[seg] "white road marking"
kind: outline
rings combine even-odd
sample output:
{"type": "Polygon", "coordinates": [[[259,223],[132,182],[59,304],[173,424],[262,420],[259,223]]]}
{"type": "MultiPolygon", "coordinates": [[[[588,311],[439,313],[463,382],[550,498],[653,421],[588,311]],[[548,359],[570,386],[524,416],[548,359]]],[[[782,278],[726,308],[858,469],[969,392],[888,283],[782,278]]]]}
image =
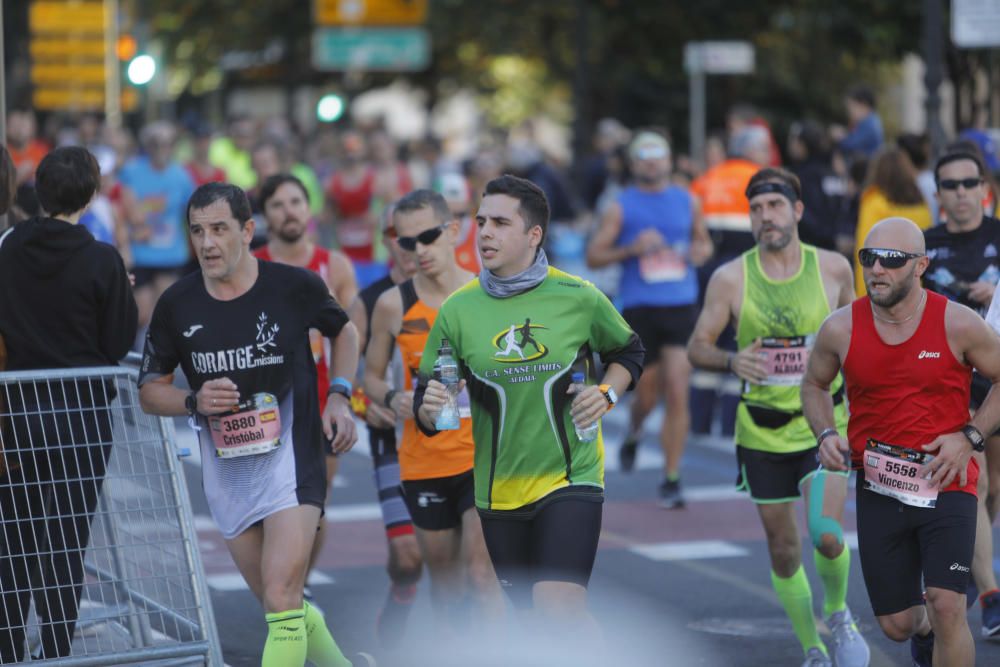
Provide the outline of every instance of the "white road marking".
{"type": "Polygon", "coordinates": [[[656,561],[692,560],[722,558],[741,557],[748,556],[750,552],[746,549],[731,543],[719,540],[704,540],[700,541],[678,542],[664,542],[653,544],[631,546],[629,550],[634,553],[656,561]]]}

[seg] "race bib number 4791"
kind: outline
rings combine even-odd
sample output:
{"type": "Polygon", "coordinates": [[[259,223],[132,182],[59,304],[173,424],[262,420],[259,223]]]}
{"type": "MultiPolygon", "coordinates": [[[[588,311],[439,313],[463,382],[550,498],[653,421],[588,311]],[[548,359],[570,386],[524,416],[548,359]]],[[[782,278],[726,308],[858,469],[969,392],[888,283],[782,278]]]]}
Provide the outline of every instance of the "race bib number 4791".
{"type": "Polygon", "coordinates": [[[278,401],[274,395],[267,393],[256,393],[248,400],[237,405],[232,411],[219,415],[213,415],[208,418],[209,428],[218,458],[233,458],[270,452],[280,446],[281,422],[278,401]]]}
{"type": "Polygon", "coordinates": [[[767,372],[767,377],[763,384],[769,385],[795,386],[800,385],[806,370],[810,350],[814,336],[782,337],[770,337],[762,339],[759,353],[767,372]]]}

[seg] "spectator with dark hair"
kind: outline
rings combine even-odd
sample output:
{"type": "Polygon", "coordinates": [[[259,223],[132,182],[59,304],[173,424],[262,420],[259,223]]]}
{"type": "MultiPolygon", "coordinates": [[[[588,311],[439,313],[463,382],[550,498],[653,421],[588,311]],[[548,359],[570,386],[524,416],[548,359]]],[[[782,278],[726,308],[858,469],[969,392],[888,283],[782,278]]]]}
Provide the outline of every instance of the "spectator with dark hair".
{"type": "Polygon", "coordinates": [[[876,100],[874,92],[869,86],[859,85],[850,89],[845,96],[845,103],[849,126],[849,131],[838,125],[831,128],[831,133],[841,151],[848,153],[859,151],[870,157],[884,144],[884,136],[881,119],[876,109],[876,100]]]}
{"type": "Polygon", "coordinates": [[[937,190],[934,173],[930,168],[930,149],[929,138],[926,134],[904,133],[897,137],[896,145],[907,154],[917,173],[916,182],[931,212],[931,216],[934,224],[940,223],[938,201],[936,195],[937,190]]]}
{"type": "MultiPolygon", "coordinates": [[[[928,229],[932,224],[930,211],[916,183],[916,172],[906,153],[896,146],[886,146],[878,152],[869,165],[865,186],[861,194],[857,227],[855,231],[856,247],[861,247],[862,243],[876,223],[889,217],[901,217],[911,220],[921,229],[928,229]]],[[[866,292],[860,264],[855,263],[856,289],[857,296],[864,296],[866,292]]]]}
{"type": "MultiPolygon", "coordinates": [[[[16,662],[23,658],[25,623],[32,593],[41,623],[41,658],[69,656],[82,592],[84,552],[111,449],[112,425],[107,403],[115,397],[101,383],[69,380],[47,386],[28,384],[8,391],[10,417],[3,435],[6,472],[0,479],[0,523],[4,527],[0,556],[0,663],[16,662]]],[[[125,267],[115,248],[97,241],[78,222],[100,187],[99,167],[93,155],[82,147],[64,147],[50,152],[38,165],[36,183],[38,199],[46,215],[19,223],[0,237],[0,331],[8,350],[7,370],[78,368],[115,365],[127,352],[135,336],[137,311],[125,267]]]]}
{"type": "Polygon", "coordinates": [[[823,128],[814,122],[794,123],[789,134],[788,150],[790,159],[789,169],[800,179],[804,211],[798,225],[800,241],[829,250],[836,249],[837,218],[843,206],[846,189],[846,182],[834,172],[830,160],[829,143],[823,128]]]}

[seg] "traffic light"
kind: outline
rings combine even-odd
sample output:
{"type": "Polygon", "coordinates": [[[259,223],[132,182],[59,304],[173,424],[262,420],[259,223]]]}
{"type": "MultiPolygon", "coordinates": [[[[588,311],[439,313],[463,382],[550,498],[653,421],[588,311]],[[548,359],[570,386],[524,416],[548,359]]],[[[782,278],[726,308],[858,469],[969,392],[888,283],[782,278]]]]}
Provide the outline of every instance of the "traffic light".
{"type": "Polygon", "coordinates": [[[329,93],[322,96],[317,104],[316,110],[316,114],[319,121],[331,123],[336,121],[341,118],[345,110],[345,101],[341,95],[334,93],[329,93]]]}
{"type": "Polygon", "coordinates": [[[147,54],[140,54],[133,58],[129,64],[127,70],[128,79],[131,84],[139,86],[149,83],[155,75],[156,71],[156,62],[154,58],[147,54]]]}

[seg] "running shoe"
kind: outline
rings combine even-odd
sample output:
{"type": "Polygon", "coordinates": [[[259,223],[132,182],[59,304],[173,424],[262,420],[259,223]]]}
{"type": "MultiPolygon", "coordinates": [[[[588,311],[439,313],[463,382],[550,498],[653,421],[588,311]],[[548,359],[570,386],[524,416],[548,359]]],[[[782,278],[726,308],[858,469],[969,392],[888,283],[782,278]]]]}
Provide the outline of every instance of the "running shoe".
{"type": "Polygon", "coordinates": [[[389,592],[376,620],[375,633],[377,638],[382,646],[390,649],[399,645],[405,631],[406,622],[416,594],[416,584],[405,586],[391,586],[389,592]]]}
{"type": "Polygon", "coordinates": [[[669,509],[679,509],[685,507],[685,501],[682,495],[680,481],[665,479],[661,484],[659,488],[660,502],[660,506],[669,509]]]}
{"type": "Polygon", "coordinates": [[[910,645],[911,655],[913,662],[913,667],[932,667],[932,660],[934,640],[934,636],[933,631],[925,637],[920,637],[917,635],[913,635],[910,640],[910,645]]]}
{"type": "Polygon", "coordinates": [[[805,661],[802,663],[802,667],[834,667],[828,655],[818,648],[814,647],[809,649],[806,654],[805,661]]]}
{"type": "Polygon", "coordinates": [[[364,652],[360,652],[352,656],[351,663],[352,667],[377,667],[377,663],[374,657],[370,654],[364,652]]]}
{"type": "Polygon", "coordinates": [[[1000,591],[995,591],[986,594],[980,598],[980,603],[982,607],[982,628],[981,632],[983,637],[1000,639],[1000,591]]]}
{"type": "Polygon", "coordinates": [[[629,473],[634,469],[638,445],[638,440],[630,437],[622,444],[619,450],[619,464],[622,472],[629,473]]]}
{"type": "Polygon", "coordinates": [[[858,630],[849,608],[841,611],[833,613],[826,619],[826,623],[832,634],[834,643],[833,652],[833,658],[837,667],[868,667],[870,660],[870,649],[858,630]]]}

